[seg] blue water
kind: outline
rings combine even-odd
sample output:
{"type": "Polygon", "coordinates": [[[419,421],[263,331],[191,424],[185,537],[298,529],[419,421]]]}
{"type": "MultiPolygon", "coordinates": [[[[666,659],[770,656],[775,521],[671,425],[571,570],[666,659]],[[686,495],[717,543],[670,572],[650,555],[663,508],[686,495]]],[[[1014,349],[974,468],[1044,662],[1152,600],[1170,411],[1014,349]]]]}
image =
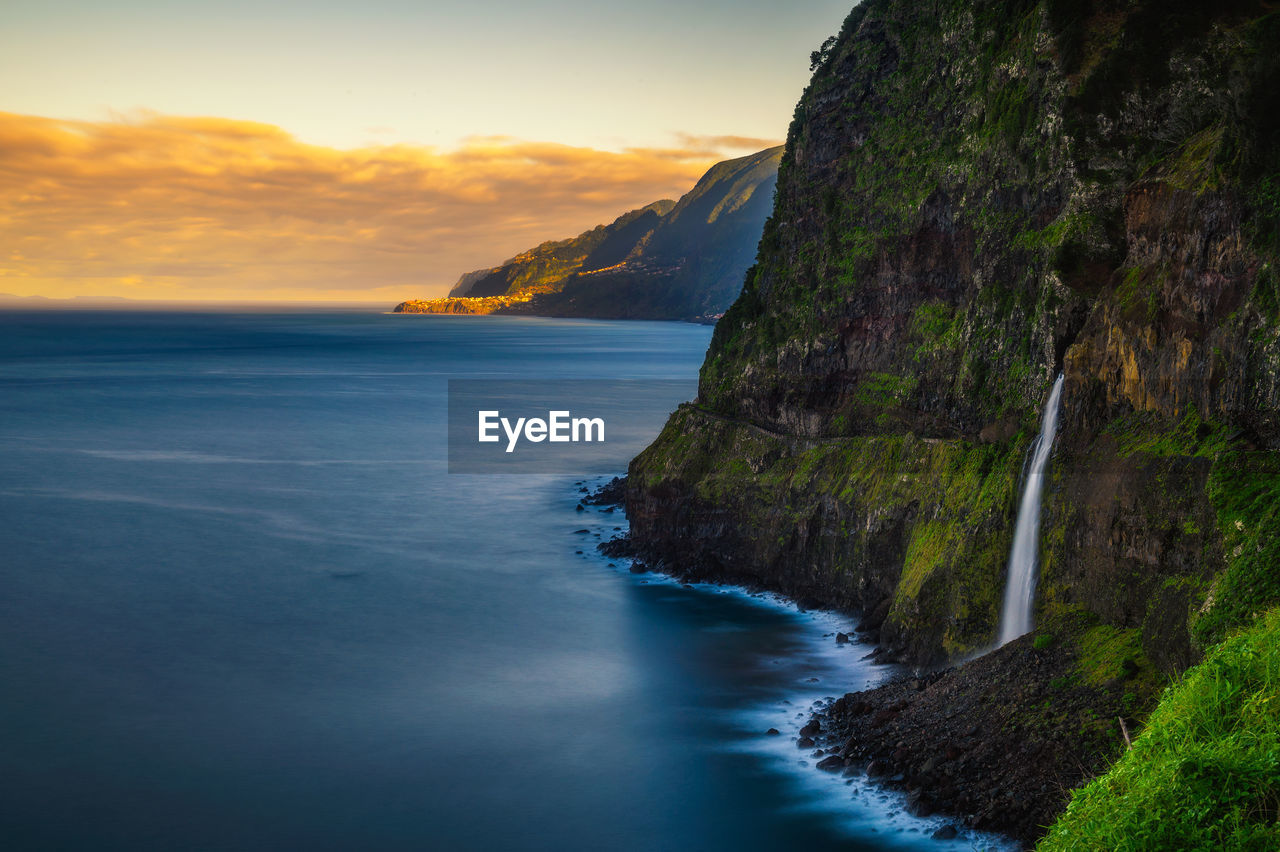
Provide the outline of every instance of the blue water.
{"type": "Polygon", "coordinates": [[[598,849],[971,848],[926,839],[939,822],[904,817],[898,798],[855,780],[820,774],[792,741],[812,702],[872,683],[885,672],[859,661],[866,648],[837,646],[830,636],[849,621],[745,593],[636,576],[592,547],[626,522],[617,514],[575,512],[580,476],[448,476],[443,435],[447,378],[682,378],[695,376],[710,329],[680,324],[343,314],[13,312],[0,315],[0,834],[6,849],[598,849]]]}

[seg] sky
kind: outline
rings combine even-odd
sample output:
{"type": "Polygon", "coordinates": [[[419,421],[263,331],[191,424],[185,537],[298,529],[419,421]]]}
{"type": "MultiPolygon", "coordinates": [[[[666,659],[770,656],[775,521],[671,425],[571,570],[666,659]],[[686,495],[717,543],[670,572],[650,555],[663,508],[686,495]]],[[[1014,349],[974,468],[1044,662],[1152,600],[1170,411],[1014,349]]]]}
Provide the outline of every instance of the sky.
{"type": "Polygon", "coordinates": [[[853,0],[698,0],[491,2],[457,0],[334,2],[159,2],[155,0],[6,0],[0,11],[0,292],[22,296],[230,300],[391,300],[442,295],[464,271],[491,266],[546,239],[568,237],[660,198],[679,198],[713,162],[779,144],[808,77],[808,54],[839,28],[853,0]]]}

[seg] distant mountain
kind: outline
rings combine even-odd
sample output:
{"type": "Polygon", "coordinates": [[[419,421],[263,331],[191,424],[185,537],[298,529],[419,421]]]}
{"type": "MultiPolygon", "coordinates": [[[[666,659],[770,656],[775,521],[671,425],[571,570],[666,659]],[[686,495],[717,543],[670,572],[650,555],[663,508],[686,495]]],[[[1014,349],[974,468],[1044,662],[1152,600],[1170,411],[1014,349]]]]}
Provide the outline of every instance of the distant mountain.
{"type": "Polygon", "coordinates": [[[91,307],[99,305],[117,306],[121,303],[130,303],[136,301],[126,297],[116,296],[90,296],[50,297],[39,295],[23,296],[7,293],[0,293],[0,304],[9,307],[27,307],[40,308],[70,306],[80,308],[91,307]]]}
{"type": "Polygon", "coordinates": [[[513,296],[519,293],[549,292],[577,271],[594,271],[622,262],[639,242],[655,229],[664,216],[677,205],[673,200],[662,200],[622,215],[610,225],[602,225],[571,239],[546,242],[506,261],[498,267],[464,274],[450,291],[449,298],[513,296]]]}
{"type": "Polygon", "coordinates": [[[719,315],[733,302],[754,259],[763,224],[771,210],[781,147],[714,165],[679,202],[664,200],[627,213],[608,225],[602,225],[571,239],[544,243],[493,268],[467,273],[461,277],[446,299],[407,301],[394,310],[404,313],[514,313],[549,316],[666,319],[708,319],[719,315]]]}

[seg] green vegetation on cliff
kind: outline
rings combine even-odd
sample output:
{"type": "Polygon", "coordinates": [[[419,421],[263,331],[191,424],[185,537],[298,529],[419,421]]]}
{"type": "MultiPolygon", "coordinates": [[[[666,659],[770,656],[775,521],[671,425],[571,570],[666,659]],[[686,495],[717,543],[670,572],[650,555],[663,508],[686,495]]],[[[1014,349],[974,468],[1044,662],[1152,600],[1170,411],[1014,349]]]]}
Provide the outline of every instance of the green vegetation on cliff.
{"type": "Polygon", "coordinates": [[[868,600],[885,602],[875,625],[887,624],[886,642],[910,647],[912,656],[934,662],[978,650],[995,629],[1002,592],[1001,566],[1012,541],[1008,518],[1017,500],[1018,475],[1030,436],[1024,432],[1006,444],[985,444],[964,440],[924,439],[908,434],[851,437],[818,442],[788,440],[749,424],[721,418],[695,406],[685,406],[675,414],[657,440],[633,464],[632,488],[695,493],[699,502],[715,509],[706,515],[660,519],[680,526],[670,531],[699,549],[674,567],[690,573],[751,577],[763,565],[778,573],[783,590],[802,596],[818,596],[830,605],[860,607],[868,600]],[[732,519],[733,538],[712,551],[709,528],[725,534],[720,518],[732,519]],[[751,553],[751,562],[743,562],[738,553],[751,553]]]}
{"type": "Polygon", "coordinates": [[[673,422],[689,451],[665,435],[633,464],[637,539],[679,570],[733,573],[875,610],[888,608],[884,634],[900,657],[922,664],[964,654],[989,641],[1024,450],[1055,372],[1067,373],[1062,428],[1045,498],[1039,619],[1074,624],[1079,613],[1137,635],[1146,653],[1166,671],[1181,671],[1227,629],[1280,598],[1280,585],[1270,580],[1272,518],[1262,497],[1234,507],[1242,463],[1254,490],[1269,495],[1280,434],[1280,289],[1270,271],[1279,260],[1265,190],[1280,173],[1280,139],[1266,104],[1280,89],[1280,31],[1263,4],[1084,2],[943,2],[929,5],[869,0],[852,11],[838,38],[817,53],[815,76],[798,104],[780,167],[777,200],[741,296],[718,325],[700,378],[699,412],[673,422]],[[794,477],[813,455],[835,460],[859,441],[873,448],[889,436],[916,438],[907,451],[864,458],[874,475],[832,463],[821,481],[794,477]],[[1005,497],[974,513],[969,491],[934,470],[942,455],[956,471],[993,463],[988,492],[1005,497]],[[743,458],[716,419],[757,427],[771,446],[743,458]],[[797,517],[809,525],[787,561],[747,542],[792,539],[797,517]],[[862,544],[826,545],[827,517],[866,531],[862,544]],[[949,611],[985,613],[945,627],[949,611]],[[899,484],[888,490],[865,487],[866,478],[899,484]]]}
{"type": "Polygon", "coordinates": [[[1273,850],[1280,847],[1280,707],[1280,610],[1274,610],[1242,633],[1224,640],[1179,684],[1169,688],[1141,734],[1110,771],[1074,793],[1067,810],[1038,848],[1042,850],[1098,850],[1102,852],[1161,849],[1213,850],[1273,850]]]}
{"type": "Polygon", "coordinates": [[[560,287],[569,276],[581,271],[591,272],[622,262],[641,241],[648,237],[675,205],[673,201],[663,200],[624,214],[609,225],[600,225],[573,238],[543,243],[506,261],[497,267],[464,274],[448,295],[452,298],[478,298],[549,292],[560,287]]]}
{"type": "Polygon", "coordinates": [[[1201,644],[1206,647],[1221,639],[1231,631],[1250,624],[1260,613],[1280,599],[1280,460],[1272,453],[1239,451],[1218,456],[1211,473],[1208,492],[1217,515],[1227,566],[1215,577],[1193,622],[1193,629],[1201,644]]]}

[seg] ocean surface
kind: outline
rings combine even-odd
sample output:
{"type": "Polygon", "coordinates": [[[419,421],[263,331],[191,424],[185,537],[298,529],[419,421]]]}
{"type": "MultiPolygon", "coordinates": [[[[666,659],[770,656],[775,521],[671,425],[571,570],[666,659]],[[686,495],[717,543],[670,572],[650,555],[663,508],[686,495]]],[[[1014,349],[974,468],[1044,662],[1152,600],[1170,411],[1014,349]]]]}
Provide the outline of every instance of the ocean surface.
{"type": "Polygon", "coordinates": [[[801,611],[772,597],[633,574],[593,548],[626,524],[619,512],[575,511],[581,488],[606,481],[597,475],[448,475],[444,429],[448,378],[694,378],[711,332],[697,325],[336,313],[149,313],[68,311],[0,313],[0,836],[6,849],[593,850],[970,849],[990,842],[970,835],[945,844],[928,837],[943,821],[906,817],[900,799],[859,779],[822,774],[793,741],[812,704],[890,674],[860,660],[868,648],[836,645],[832,634],[853,627],[850,617],[801,611]]]}

